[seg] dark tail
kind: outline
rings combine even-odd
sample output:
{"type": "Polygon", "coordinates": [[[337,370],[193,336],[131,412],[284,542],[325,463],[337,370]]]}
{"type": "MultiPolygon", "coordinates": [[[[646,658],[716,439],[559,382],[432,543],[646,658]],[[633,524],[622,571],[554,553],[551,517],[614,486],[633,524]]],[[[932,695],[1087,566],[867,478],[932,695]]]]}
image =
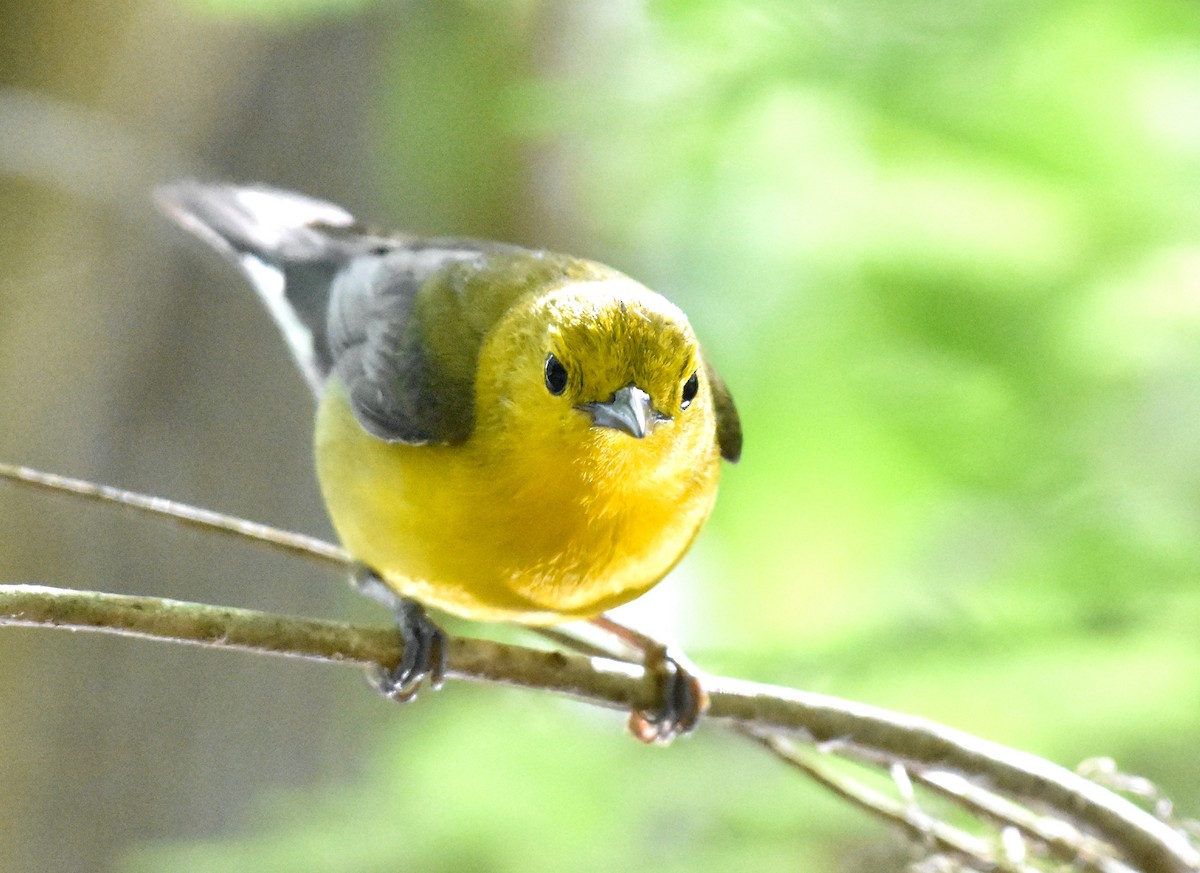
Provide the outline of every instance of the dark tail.
{"type": "Polygon", "coordinates": [[[319,388],[331,364],[326,340],[328,299],[333,276],[352,258],[369,250],[371,238],[356,234],[354,217],[335,204],[264,186],[244,186],[181,181],[160,187],[154,192],[157,203],[171,219],[216,250],[248,278],[281,329],[296,360],[314,390],[319,388]]]}

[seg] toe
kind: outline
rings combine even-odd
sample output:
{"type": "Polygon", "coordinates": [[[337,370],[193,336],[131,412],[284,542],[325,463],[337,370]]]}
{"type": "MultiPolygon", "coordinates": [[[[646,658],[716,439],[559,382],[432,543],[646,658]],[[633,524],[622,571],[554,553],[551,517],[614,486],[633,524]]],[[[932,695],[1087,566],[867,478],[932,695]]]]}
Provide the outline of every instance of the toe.
{"type": "Polygon", "coordinates": [[[432,688],[437,689],[442,685],[445,676],[448,648],[445,633],[430,619],[422,606],[414,600],[402,598],[395,603],[396,628],[403,647],[401,659],[395,667],[390,669],[381,668],[372,679],[372,684],[383,694],[393,700],[404,702],[414,700],[422,684],[427,680],[432,688]]]}
{"type": "Polygon", "coordinates": [[[700,681],[694,673],[685,668],[683,656],[670,653],[664,646],[655,651],[648,651],[645,664],[647,676],[656,683],[656,694],[659,704],[654,711],[635,710],[630,714],[629,727],[632,734],[642,742],[663,745],[669,744],[678,736],[686,735],[694,730],[708,705],[708,698],[700,681]]]}

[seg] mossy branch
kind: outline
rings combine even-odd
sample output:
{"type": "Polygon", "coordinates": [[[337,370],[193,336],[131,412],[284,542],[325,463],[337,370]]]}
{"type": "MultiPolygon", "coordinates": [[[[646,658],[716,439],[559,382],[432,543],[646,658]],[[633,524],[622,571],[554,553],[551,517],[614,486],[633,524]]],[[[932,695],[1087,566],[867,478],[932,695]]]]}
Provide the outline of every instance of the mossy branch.
{"type": "MultiPolygon", "coordinates": [[[[1164,873],[1200,872],[1200,853],[1184,832],[1104,787],[1041,758],[922,719],[815,693],[719,677],[702,677],[711,702],[706,719],[729,726],[805,772],[841,796],[916,834],[969,869],[1041,869],[917,809],[908,774],[988,824],[1020,835],[1041,856],[1074,863],[1079,869],[1112,873],[1133,868],[1164,873]],[[908,805],[892,802],[827,767],[836,755],[890,771],[908,805]],[[796,739],[814,746],[810,754],[795,748],[796,739]]],[[[368,667],[394,667],[403,649],[393,630],[178,601],[16,584],[0,586],[0,626],[53,627],[109,633],[368,667]]],[[[657,704],[657,688],[638,665],[614,659],[542,650],[476,639],[451,639],[447,678],[503,684],[558,693],[608,708],[650,710],[657,704]]],[[[262,542],[335,564],[349,560],[340,549],[323,542],[168,501],[0,463],[0,478],[97,499],[262,542]]]]}

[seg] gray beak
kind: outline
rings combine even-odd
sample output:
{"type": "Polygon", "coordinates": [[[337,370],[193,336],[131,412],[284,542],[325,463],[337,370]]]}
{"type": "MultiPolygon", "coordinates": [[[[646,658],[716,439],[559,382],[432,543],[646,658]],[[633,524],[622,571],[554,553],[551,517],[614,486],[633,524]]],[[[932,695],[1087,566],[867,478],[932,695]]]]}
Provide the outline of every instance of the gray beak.
{"type": "Polygon", "coordinates": [[[636,438],[643,438],[652,431],[656,423],[665,417],[653,409],[649,395],[638,387],[631,385],[617,390],[612,399],[606,402],[597,402],[582,404],[579,408],[589,414],[592,418],[594,426],[616,428],[636,438]]]}

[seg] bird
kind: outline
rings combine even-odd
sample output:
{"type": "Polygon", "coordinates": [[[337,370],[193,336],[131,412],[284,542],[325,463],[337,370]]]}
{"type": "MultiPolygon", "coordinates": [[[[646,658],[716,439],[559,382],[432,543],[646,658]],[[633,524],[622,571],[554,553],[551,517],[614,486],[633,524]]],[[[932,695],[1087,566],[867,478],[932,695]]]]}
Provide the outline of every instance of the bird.
{"type": "MultiPolygon", "coordinates": [[[[426,680],[436,688],[445,670],[446,638],[426,607],[475,621],[541,626],[597,617],[658,584],[688,550],[714,507],[722,459],[735,463],[742,453],[742,426],[729,390],[706,357],[685,314],[667,299],[614,269],[586,259],[499,242],[383,232],[362,225],[341,205],[269,186],[181,180],[156,188],[155,199],[167,216],[221,254],[249,280],[275,321],[316,400],[314,450],[317,479],[334,530],[355,563],[358,588],[393,608],[405,652],[398,666],[375,677],[382,692],[400,700],[411,699],[426,680]]],[[[663,742],[693,729],[706,702],[699,684],[674,655],[661,653],[663,703],[655,712],[633,714],[631,725],[642,740],[663,742]]]]}

